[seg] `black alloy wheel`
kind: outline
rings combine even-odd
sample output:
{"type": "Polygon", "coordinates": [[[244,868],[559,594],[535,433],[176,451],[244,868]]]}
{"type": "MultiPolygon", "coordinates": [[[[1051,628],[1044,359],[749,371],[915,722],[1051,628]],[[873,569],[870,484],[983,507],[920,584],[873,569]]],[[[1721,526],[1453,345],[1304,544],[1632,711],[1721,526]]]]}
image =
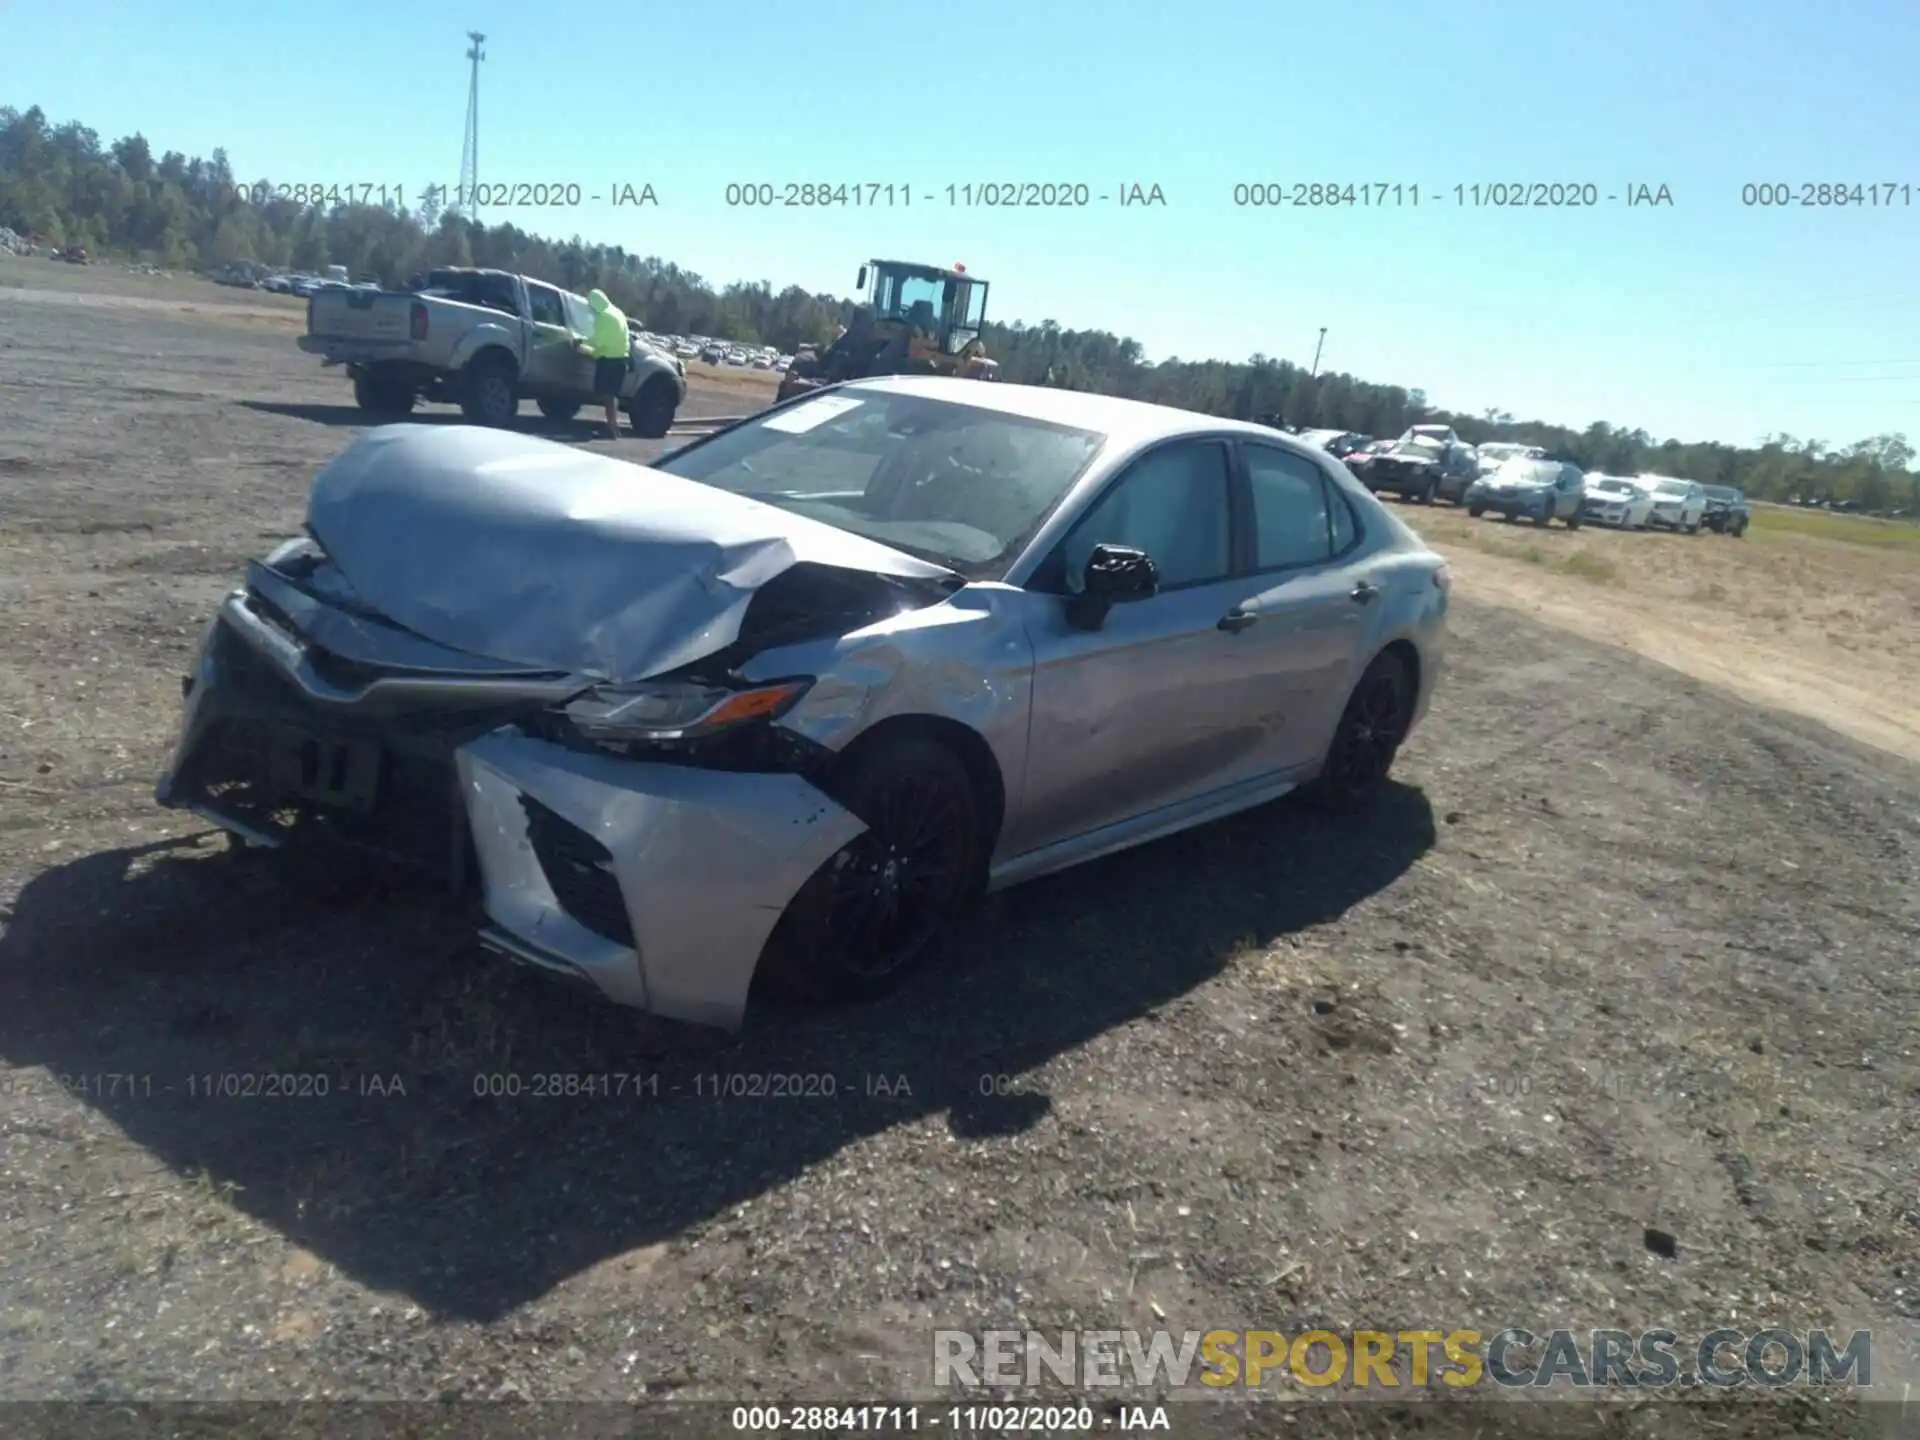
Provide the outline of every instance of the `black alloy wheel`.
{"type": "Polygon", "coordinates": [[[1356,686],[1337,727],[1321,774],[1302,791],[1303,797],[1321,809],[1350,813],[1365,808],[1377,795],[1409,730],[1414,700],[1412,677],[1406,662],[1396,653],[1384,652],[1371,663],[1356,686]]]}
{"type": "Polygon", "coordinates": [[[868,826],[817,870],[789,907],[772,942],[772,973],[789,988],[814,998],[855,999],[880,994],[934,958],[950,939],[956,921],[976,891],[981,859],[981,809],[971,776],[953,752],[933,740],[916,737],[890,743],[858,759],[834,787],[836,800],[868,826]]]}

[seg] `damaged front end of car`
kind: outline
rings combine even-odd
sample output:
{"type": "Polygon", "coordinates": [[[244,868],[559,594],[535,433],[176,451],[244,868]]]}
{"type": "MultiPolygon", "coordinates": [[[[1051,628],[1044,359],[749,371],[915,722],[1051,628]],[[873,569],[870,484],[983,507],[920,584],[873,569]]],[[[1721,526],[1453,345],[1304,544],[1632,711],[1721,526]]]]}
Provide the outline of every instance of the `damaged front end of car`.
{"type": "MultiPolygon", "coordinates": [[[[544,638],[525,612],[513,613],[506,659],[452,642],[466,619],[518,584],[508,541],[523,523],[476,465],[473,490],[438,516],[430,504],[402,516],[375,505],[343,525],[332,493],[353,465],[317,481],[309,531],[249,566],[245,584],[224,599],[185,681],[181,735],[156,799],[199,814],[253,846],[350,852],[427,876],[480,900],[482,944],[513,959],[587,983],[609,999],[678,1019],[737,1028],[760,953],[789,900],[815,871],[865,828],[821,789],[833,753],[776,722],[810,692],[813,676],[746,680],[738,667],[773,647],[835,635],[950,595],[954,583],[907,563],[894,575],[847,567],[814,537],[732,535],[725,546],[666,536],[619,593],[607,589],[618,547],[573,546],[568,596],[599,584],[615,618],[669,595],[653,612],[672,623],[641,647],[619,648],[637,627],[606,624],[583,646],[579,614],[562,614],[564,633],[544,638]],[[399,522],[423,537],[437,518],[462,529],[469,554],[491,553],[494,565],[466,566],[449,547],[421,540],[401,584],[427,625],[403,625],[367,592],[392,592],[399,561],[368,538],[399,522]],[[494,534],[474,518],[491,508],[494,534]],[[701,643],[684,644],[690,616],[701,643]],[[604,654],[623,666],[581,664],[604,654]],[[433,605],[456,617],[435,626],[433,605]]],[[[510,459],[527,460],[526,441],[503,436],[510,459]]],[[[406,461],[412,438],[382,462],[406,461]]]]}

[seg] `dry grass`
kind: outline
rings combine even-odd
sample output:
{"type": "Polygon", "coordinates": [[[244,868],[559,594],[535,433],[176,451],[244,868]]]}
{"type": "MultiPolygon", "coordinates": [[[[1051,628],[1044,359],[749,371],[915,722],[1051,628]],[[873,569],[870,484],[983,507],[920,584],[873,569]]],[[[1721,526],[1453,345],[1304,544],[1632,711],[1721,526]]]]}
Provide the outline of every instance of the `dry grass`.
{"type": "Polygon", "coordinates": [[[1920,526],[1809,512],[1760,509],[1746,538],[1584,528],[1535,530],[1472,519],[1454,508],[1402,506],[1395,511],[1454,561],[1461,594],[1516,607],[1581,634],[1621,644],[1759,702],[1798,711],[1894,752],[1920,759],[1920,526]],[[1603,587],[1604,600],[1593,604],[1594,587],[1603,587]]]}
{"type": "Polygon", "coordinates": [[[154,1276],[166,1273],[179,1259],[241,1239],[252,1224],[234,1203],[239,1188],[231,1181],[217,1181],[205,1172],[191,1172],[176,1183],[160,1184],[138,1194],[112,1197],[121,1201],[120,1223],[116,1225],[112,1259],[116,1269],[129,1276],[154,1276]]]}

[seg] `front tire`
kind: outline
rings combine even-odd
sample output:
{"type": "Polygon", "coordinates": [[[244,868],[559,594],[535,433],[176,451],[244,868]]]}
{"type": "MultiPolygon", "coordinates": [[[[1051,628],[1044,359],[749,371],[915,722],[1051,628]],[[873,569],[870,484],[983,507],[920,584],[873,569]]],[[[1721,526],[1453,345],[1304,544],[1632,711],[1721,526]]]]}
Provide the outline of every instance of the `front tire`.
{"type": "Polygon", "coordinates": [[[1376,657],[1357,683],[1337,726],[1320,775],[1300,791],[1303,800],[1321,810],[1351,814],[1364,809],[1379,796],[1410,725],[1415,701],[1413,675],[1405,659],[1389,650],[1376,657]]]}
{"type": "Polygon", "coordinates": [[[982,806],[970,772],[949,748],[931,739],[914,737],[885,743],[857,757],[832,786],[834,798],[869,827],[818,869],[792,900],[768,945],[769,976],[791,993],[813,1000],[860,1000],[883,994],[945,951],[956,923],[976,892],[982,854],[982,806]]]}
{"type": "Polygon", "coordinates": [[[678,402],[672,384],[663,377],[657,377],[646,382],[630,402],[628,408],[629,422],[634,434],[640,438],[657,439],[667,435],[672,425],[678,402]]]}
{"type": "Polygon", "coordinates": [[[1484,515],[1486,507],[1482,505],[1473,504],[1468,506],[1468,511],[1470,518],[1478,519],[1484,515]]]}

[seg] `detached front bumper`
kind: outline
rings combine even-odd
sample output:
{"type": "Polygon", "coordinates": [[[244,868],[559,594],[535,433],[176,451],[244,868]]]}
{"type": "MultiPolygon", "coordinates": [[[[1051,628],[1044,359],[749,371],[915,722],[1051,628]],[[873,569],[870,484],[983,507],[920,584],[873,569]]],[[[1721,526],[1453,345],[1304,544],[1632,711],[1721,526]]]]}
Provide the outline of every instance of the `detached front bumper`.
{"type": "Polygon", "coordinates": [[[762,949],[789,901],[812,874],[865,826],[798,775],[634,761],[541,739],[522,728],[538,701],[426,716],[416,711],[361,716],[314,668],[314,658],[240,612],[237,595],[208,628],[187,686],[180,740],[155,795],[161,805],[190,810],[257,846],[344,845],[477,890],[486,919],[478,939],[496,953],[586,983],[610,1000],[679,1020],[738,1028],[762,949]]]}
{"type": "Polygon", "coordinates": [[[510,957],[587,979],[607,998],[669,1017],[736,1029],[765,943],[791,898],[820,866],[864,829],[864,825],[798,775],[710,771],[582,753],[504,729],[462,746],[457,762],[490,921],[481,943],[510,957]]]}

